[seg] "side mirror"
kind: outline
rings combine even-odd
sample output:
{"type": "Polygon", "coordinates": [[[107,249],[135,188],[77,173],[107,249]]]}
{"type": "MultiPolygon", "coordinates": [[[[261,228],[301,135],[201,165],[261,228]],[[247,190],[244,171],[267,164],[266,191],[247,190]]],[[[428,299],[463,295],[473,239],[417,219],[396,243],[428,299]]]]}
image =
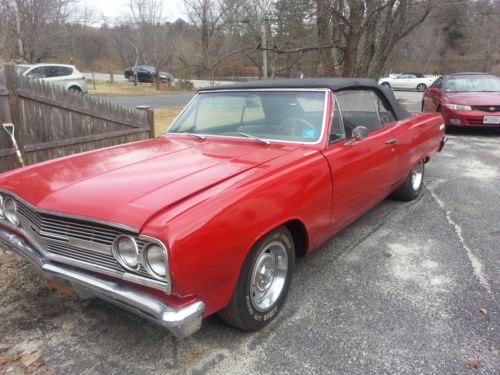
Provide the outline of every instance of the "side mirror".
{"type": "Polygon", "coordinates": [[[345,143],[344,146],[351,146],[353,145],[355,141],[361,141],[367,138],[369,133],[367,128],[363,126],[358,126],[352,130],[352,135],[355,139],[345,143]]]}
{"type": "Polygon", "coordinates": [[[357,126],[357,127],[353,129],[352,134],[356,140],[361,141],[367,138],[369,133],[367,128],[363,126],[357,126]]]}

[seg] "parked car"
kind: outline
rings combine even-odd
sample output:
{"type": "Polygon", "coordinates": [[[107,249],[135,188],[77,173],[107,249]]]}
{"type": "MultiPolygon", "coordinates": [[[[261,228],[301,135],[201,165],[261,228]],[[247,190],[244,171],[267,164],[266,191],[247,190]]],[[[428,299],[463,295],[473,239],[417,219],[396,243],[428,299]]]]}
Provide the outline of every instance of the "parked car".
{"type": "Polygon", "coordinates": [[[37,64],[33,65],[25,64],[20,64],[15,66],[18,74],[37,79],[41,79],[48,82],[59,85],[70,91],[80,93],[88,93],[85,77],[82,73],[77,70],[75,66],[71,65],[57,64],[37,64]]]}
{"type": "Polygon", "coordinates": [[[489,74],[479,73],[457,73],[438,78],[424,94],[422,104],[422,112],[440,112],[444,117],[446,126],[500,127],[500,78],[489,74]]]}
{"type": "Polygon", "coordinates": [[[162,325],[178,336],[186,336],[200,329],[202,318],[217,312],[229,324],[247,331],[259,330],[274,319],[282,308],[291,285],[295,259],[316,249],[325,241],[389,195],[409,202],[422,193],[425,162],[445,145],[443,118],[437,113],[411,114],[402,108],[391,91],[368,79],[295,79],[249,82],[200,90],[164,135],[157,138],[89,152],[31,166],[0,175],[1,212],[0,221],[0,241],[38,266],[55,287],[84,298],[97,296],[162,325]]]}
{"type": "MultiPolygon", "coordinates": [[[[138,82],[142,82],[151,83],[155,81],[156,72],[156,68],[151,66],[137,66],[137,72],[138,82]]],[[[159,74],[160,81],[173,82],[173,75],[166,71],[160,69],[159,74]]],[[[135,68],[131,67],[124,70],[124,77],[129,80],[134,81],[134,69],[135,68]]]]}
{"type": "Polygon", "coordinates": [[[403,73],[393,78],[387,77],[379,79],[378,83],[381,85],[390,87],[394,89],[399,89],[416,90],[420,92],[423,92],[434,82],[435,78],[426,78],[423,74],[419,73],[403,73]]]}

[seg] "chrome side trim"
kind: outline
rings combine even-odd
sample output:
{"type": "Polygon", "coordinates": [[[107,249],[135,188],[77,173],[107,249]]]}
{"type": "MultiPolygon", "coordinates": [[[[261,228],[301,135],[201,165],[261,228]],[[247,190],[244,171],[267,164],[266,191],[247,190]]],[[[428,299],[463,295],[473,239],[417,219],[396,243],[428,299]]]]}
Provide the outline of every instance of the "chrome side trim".
{"type": "Polygon", "coordinates": [[[114,281],[102,278],[97,275],[74,268],[70,266],[56,264],[47,259],[21,237],[0,227],[0,243],[6,244],[7,248],[23,256],[38,268],[46,278],[63,284],[68,283],[82,298],[97,297],[114,304],[164,327],[176,336],[182,338],[190,335],[200,329],[205,308],[203,301],[196,301],[181,308],[174,308],[154,296],[114,281]]]}
{"type": "Polygon", "coordinates": [[[14,193],[0,188],[0,193],[12,196],[24,204],[28,206],[33,210],[39,213],[51,215],[64,218],[85,221],[102,225],[113,227],[122,230],[130,232],[134,234],[139,234],[140,230],[141,229],[132,227],[122,224],[113,222],[109,222],[104,220],[82,216],[75,215],[71,214],[67,214],[59,212],[41,209],[37,208],[14,193]]]}

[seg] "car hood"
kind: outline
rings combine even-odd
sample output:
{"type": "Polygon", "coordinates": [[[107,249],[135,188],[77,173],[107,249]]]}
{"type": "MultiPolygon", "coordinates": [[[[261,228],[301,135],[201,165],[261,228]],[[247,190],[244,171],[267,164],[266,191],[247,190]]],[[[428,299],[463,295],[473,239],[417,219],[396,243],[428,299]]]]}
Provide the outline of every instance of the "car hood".
{"type": "Polygon", "coordinates": [[[462,92],[458,93],[451,93],[447,92],[446,95],[446,100],[450,103],[456,104],[471,105],[500,105],[500,92],[470,92],[466,93],[462,92]]]}
{"type": "Polygon", "coordinates": [[[0,177],[0,188],[11,191],[37,208],[117,223],[140,229],[150,217],[160,210],[227,179],[259,166],[266,167],[266,163],[298,147],[283,145],[263,145],[254,140],[191,139],[186,136],[172,135],[86,153],[39,164],[7,173],[0,177]]]}

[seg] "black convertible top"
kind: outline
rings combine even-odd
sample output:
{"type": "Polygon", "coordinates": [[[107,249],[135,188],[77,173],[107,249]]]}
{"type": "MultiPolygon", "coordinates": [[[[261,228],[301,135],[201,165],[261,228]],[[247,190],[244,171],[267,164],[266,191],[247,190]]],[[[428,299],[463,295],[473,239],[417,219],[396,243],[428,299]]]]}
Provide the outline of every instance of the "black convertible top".
{"type": "Polygon", "coordinates": [[[308,89],[321,88],[330,89],[334,91],[339,91],[349,89],[372,89],[378,91],[382,96],[386,98],[393,110],[397,120],[402,120],[413,116],[401,106],[395,97],[391,88],[378,85],[376,81],[371,79],[357,78],[308,78],[306,79],[286,79],[264,80],[258,80],[246,82],[240,82],[233,84],[202,88],[199,92],[223,90],[269,89],[275,88],[278,89],[308,89]]]}

